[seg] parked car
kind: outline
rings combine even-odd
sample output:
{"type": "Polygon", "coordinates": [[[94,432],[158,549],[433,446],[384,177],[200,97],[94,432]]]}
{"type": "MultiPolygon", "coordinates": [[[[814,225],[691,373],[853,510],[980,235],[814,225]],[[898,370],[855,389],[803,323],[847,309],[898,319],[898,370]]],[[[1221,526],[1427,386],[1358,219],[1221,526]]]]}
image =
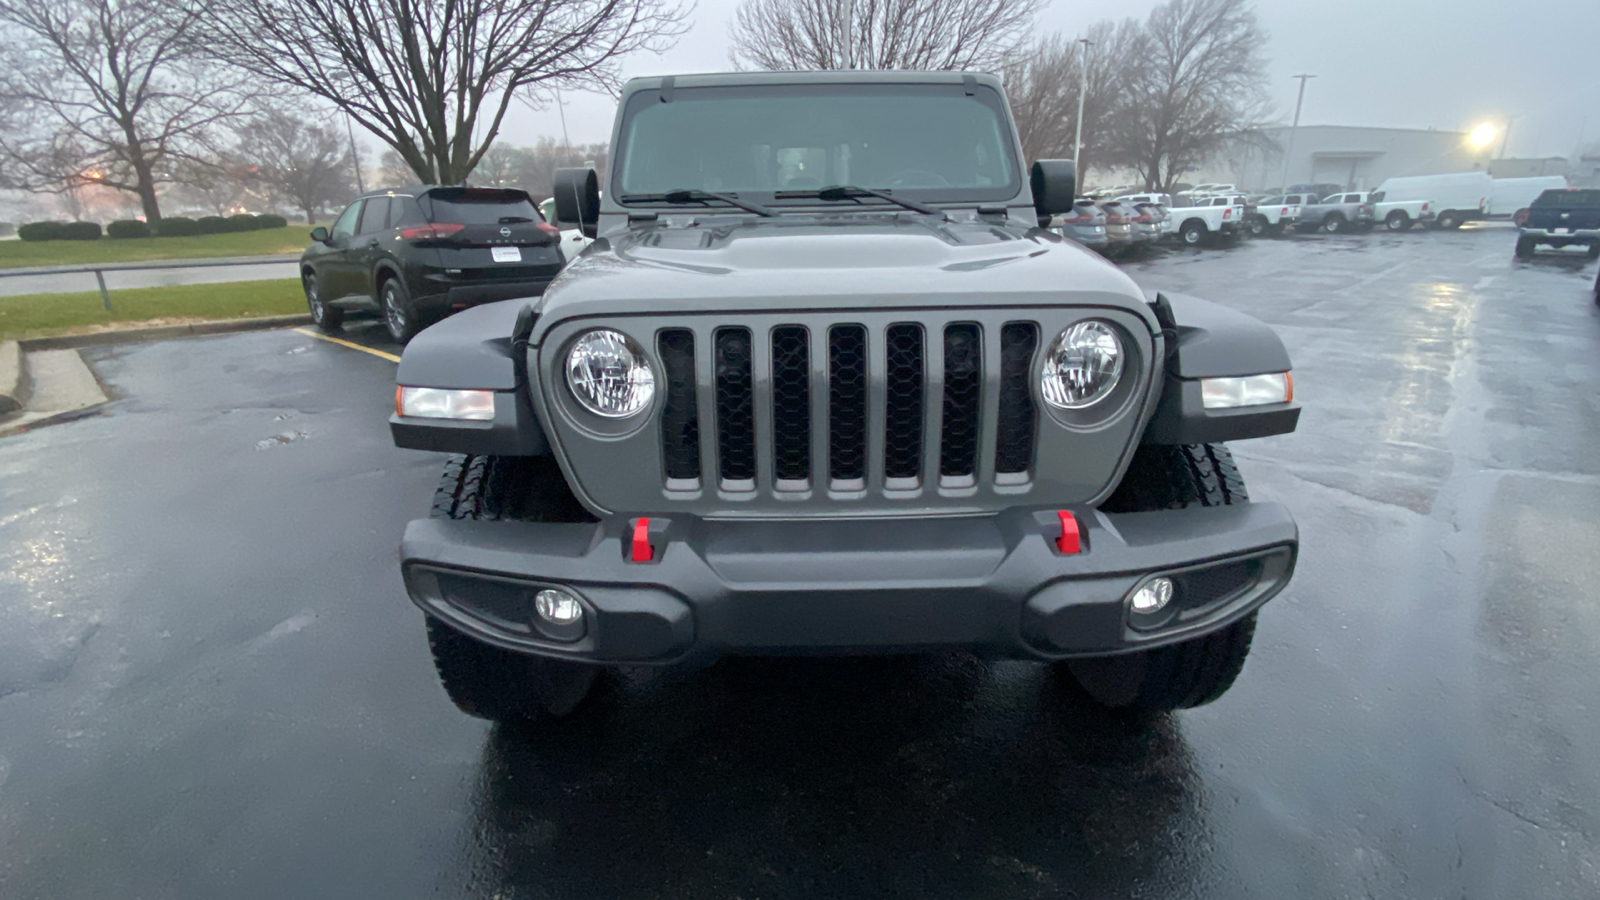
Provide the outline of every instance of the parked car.
{"type": "Polygon", "coordinates": [[[1063,236],[1091,249],[1104,252],[1109,246],[1105,215],[1091,199],[1081,198],[1075,202],[1073,211],[1056,216],[1051,221],[1051,227],[1063,236]]]}
{"type": "Polygon", "coordinates": [[[1518,257],[1531,258],[1539,246],[1563,247],[1571,245],[1586,245],[1588,258],[1600,258],[1600,189],[1562,189],[1544,191],[1531,203],[1526,219],[1520,227],[1515,252],[1518,257]]]}
{"type": "Polygon", "coordinates": [[[1366,192],[1343,192],[1329,195],[1316,203],[1303,206],[1301,219],[1296,230],[1307,232],[1320,230],[1327,233],[1342,233],[1371,230],[1375,222],[1373,207],[1367,200],[1366,192]]]}
{"type": "Polygon", "coordinates": [[[1534,200],[1547,190],[1563,190],[1568,186],[1565,176],[1537,176],[1516,178],[1493,178],[1486,214],[1491,218],[1511,218],[1515,224],[1522,224],[1534,200]]]}
{"type": "Polygon", "coordinates": [[[1301,214],[1301,204],[1296,194],[1293,203],[1288,196],[1279,195],[1262,197],[1256,202],[1254,213],[1248,213],[1246,219],[1246,229],[1252,236],[1278,236],[1298,222],[1301,214]]]}
{"type": "Polygon", "coordinates": [[[1157,227],[1156,232],[1158,240],[1166,234],[1170,214],[1164,204],[1157,202],[1134,202],[1135,208],[1148,215],[1157,227]]]}
{"type": "Polygon", "coordinates": [[[573,258],[591,243],[591,239],[584,235],[578,223],[560,223],[555,218],[555,200],[552,196],[540,202],[538,206],[545,220],[557,225],[560,230],[560,239],[564,257],[569,260],[573,258]]]}
{"type": "Polygon", "coordinates": [[[1416,224],[1431,225],[1437,216],[1428,200],[1387,200],[1385,191],[1372,191],[1366,199],[1372,206],[1375,221],[1384,223],[1386,229],[1393,232],[1405,231],[1416,224]]]}
{"type": "MultiPolygon", "coordinates": [[[[421,610],[441,688],[464,713],[506,723],[538,723],[576,711],[602,674],[632,667],[706,663],[725,655],[900,653],[948,648],[1050,665],[1102,705],[1152,713],[1200,705],[1223,695],[1244,668],[1258,610],[1289,583],[1298,553],[1298,529],[1283,505],[1252,499],[1225,441],[1292,433],[1298,420],[1287,349],[1269,326],[1222,304],[1144,290],[1125,273],[1059,243],[1033,241],[1038,221],[1076,209],[1071,161],[1022,163],[998,78],[985,73],[849,71],[686,75],[633,79],[623,86],[611,135],[629,152],[599,196],[593,170],[558,169],[554,180],[562,222],[579,206],[594,244],[538,299],[480,306],[427,330],[403,354],[392,434],[398,446],[448,454],[428,517],[408,523],[396,562],[410,598],[421,610]],[[775,169],[807,131],[794,125],[822,108],[828,118],[814,155],[816,186],[719,191],[721,182],[775,169]],[[937,143],[980,152],[928,153],[937,143]]],[[[559,738],[580,744],[593,729],[574,729],[559,738]]]]}
{"type": "Polygon", "coordinates": [[[1185,245],[1196,246],[1210,239],[1225,239],[1237,236],[1242,228],[1242,207],[1236,208],[1229,197],[1196,197],[1180,194],[1172,198],[1173,204],[1168,210],[1169,216],[1165,229],[1167,234],[1174,235],[1185,245]]]}
{"type": "Polygon", "coordinates": [[[367,193],[350,204],[329,227],[317,227],[309,234],[313,242],[300,257],[301,278],[312,320],[325,331],[339,328],[348,309],[377,308],[393,340],[406,344],[419,330],[457,310],[497,300],[539,296],[564,264],[556,228],[545,221],[527,193],[519,190],[429,186],[367,193]]]}
{"type": "Polygon", "coordinates": [[[1484,172],[1468,172],[1437,175],[1396,177],[1387,179],[1376,189],[1384,194],[1387,201],[1428,201],[1435,214],[1434,227],[1441,229],[1455,229],[1468,221],[1485,218],[1489,195],[1493,188],[1493,179],[1484,172]]]}
{"type": "Polygon", "coordinates": [[[1157,214],[1152,214],[1152,204],[1121,203],[1130,222],[1135,246],[1153,244],[1159,241],[1163,234],[1161,217],[1157,214]]]}
{"type": "Polygon", "coordinates": [[[1108,242],[1107,254],[1119,254],[1127,251],[1134,245],[1135,241],[1133,224],[1129,214],[1130,208],[1117,201],[1099,201],[1096,205],[1105,219],[1105,225],[1108,242]]]}

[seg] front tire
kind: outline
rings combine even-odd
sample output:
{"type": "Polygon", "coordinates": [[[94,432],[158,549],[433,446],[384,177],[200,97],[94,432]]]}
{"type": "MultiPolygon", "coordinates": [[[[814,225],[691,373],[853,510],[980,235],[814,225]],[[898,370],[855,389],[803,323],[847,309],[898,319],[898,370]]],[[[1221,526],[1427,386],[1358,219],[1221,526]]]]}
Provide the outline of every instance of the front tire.
{"type": "MultiPolygon", "coordinates": [[[[1112,656],[1072,659],[1062,664],[1088,695],[1104,706],[1154,712],[1196,707],[1211,702],[1227,691],[1241,672],[1251,645],[1257,615],[1252,614],[1210,634],[1163,647],[1112,656]]],[[[1115,493],[1100,507],[1107,512],[1138,512],[1201,506],[1208,507],[1249,502],[1244,482],[1227,448],[1220,444],[1180,446],[1142,445],[1115,493]]]]}
{"type": "Polygon", "coordinates": [[[410,304],[400,277],[389,277],[379,286],[379,305],[387,329],[392,339],[398,344],[405,345],[421,330],[421,326],[410,304]]]}
{"type": "MultiPolygon", "coordinates": [[[[425,617],[429,645],[441,684],[454,704],[468,715],[499,722],[524,723],[554,720],[572,713],[587,696],[602,671],[601,666],[510,651],[482,643],[430,615],[425,617]]],[[[548,458],[457,456],[448,460],[429,517],[462,520],[575,522],[594,521],[572,494],[555,462],[548,458]]]]}
{"type": "Polygon", "coordinates": [[[313,322],[320,329],[326,332],[338,331],[344,319],[344,309],[328,304],[322,297],[317,276],[312,272],[306,272],[302,279],[303,287],[307,300],[308,309],[313,322]]]}

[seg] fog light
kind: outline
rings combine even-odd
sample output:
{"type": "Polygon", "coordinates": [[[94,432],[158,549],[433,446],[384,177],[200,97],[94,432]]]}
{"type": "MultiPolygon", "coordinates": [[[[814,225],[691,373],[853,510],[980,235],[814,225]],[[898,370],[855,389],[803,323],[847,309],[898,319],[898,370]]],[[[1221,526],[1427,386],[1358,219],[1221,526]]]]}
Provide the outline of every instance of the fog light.
{"type": "Polygon", "coordinates": [[[1131,605],[1134,612],[1147,614],[1157,612],[1164,608],[1171,600],[1174,592],[1174,586],[1171,579],[1164,577],[1158,577],[1141,586],[1134,594],[1131,600],[1131,605]]]}
{"type": "Polygon", "coordinates": [[[535,598],[535,607],[539,616],[546,621],[556,625],[570,625],[583,618],[583,609],[576,597],[566,591],[558,589],[545,589],[538,592],[535,598]]]}

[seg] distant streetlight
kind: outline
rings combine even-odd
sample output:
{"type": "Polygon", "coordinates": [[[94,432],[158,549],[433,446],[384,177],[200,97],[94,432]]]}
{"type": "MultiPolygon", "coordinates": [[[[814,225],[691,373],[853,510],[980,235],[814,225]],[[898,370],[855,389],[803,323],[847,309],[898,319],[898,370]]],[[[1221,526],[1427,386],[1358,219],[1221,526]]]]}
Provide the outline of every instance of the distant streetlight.
{"type": "Polygon", "coordinates": [[[1481,149],[1487,148],[1499,135],[1499,131],[1492,123],[1484,122],[1474,127],[1469,133],[1467,139],[1472,146],[1481,149]]]}
{"type": "Polygon", "coordinates": [[[1300,83],[1295,113],[1284,158],[1283,182],[1282,190],[1286,192],[1289,188],[1289,175],[1295,136],[1300,118],[1307,80],[1318,76],[1311,74],[1300,74],[1291,77],[1298,79],[1300,83]]]}
{"type": "Polygon", "coordinates": [[[1083,118],[1086,90],[1088,59],[1088,50],[1094,43],[1087,39],[1078,39],[1078,43],[1084,44],[1084,50],[1080,57],[1079,63],[1080,73],[1080,87],[1076,123],[1073,160],[1074,164],[1074,176],[1081,185],[1083,177],[1079,171],[1079,162],[1082,145],[1082,138],[1083,118]]]}
{"type": "Polygon", "coordinates": [[[1521,118],[1521,114],[1518,115],[1508,116],[1502,140],[1502,144],[1499,155],[1502,160],[1506,158],[1510,134],[1512,127],[1517,119],[1521,118]]]}

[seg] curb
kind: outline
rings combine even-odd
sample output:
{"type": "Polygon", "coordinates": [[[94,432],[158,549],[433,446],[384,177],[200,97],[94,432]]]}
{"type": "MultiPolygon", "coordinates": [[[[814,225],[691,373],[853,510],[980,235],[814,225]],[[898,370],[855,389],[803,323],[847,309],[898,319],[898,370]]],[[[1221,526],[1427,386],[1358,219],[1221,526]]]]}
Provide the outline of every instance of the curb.
{"type": "Polygon", "coordinates": [[[90,417],[102,414],[104,406],[111,401],[107,400],[88,407],[60,412],[52,415],[16,424],[9,424],[0,418],[0,437],[8,437],[32,431],[47,426],[90,417]]]}
{"type": "MultiPolygon", "coordinates": [[[[278,316],[256,317],[199,322],[179,325],[133,328],[85,334],[27,339],[9,343],[19,344],[22,350],[70,349],[87,346],[220,334],[307,325],[312,323],[309,313],[278,316]]],[[[0,394],[5,389],[0,384],[0,394]]]]}
{"type": "Polygon", "coordinates": [[[22,409],[30,395],[31,381],[28,377],[21,346],[18,341],[0,341],[0,415],[5,415],[22,409]]]}

